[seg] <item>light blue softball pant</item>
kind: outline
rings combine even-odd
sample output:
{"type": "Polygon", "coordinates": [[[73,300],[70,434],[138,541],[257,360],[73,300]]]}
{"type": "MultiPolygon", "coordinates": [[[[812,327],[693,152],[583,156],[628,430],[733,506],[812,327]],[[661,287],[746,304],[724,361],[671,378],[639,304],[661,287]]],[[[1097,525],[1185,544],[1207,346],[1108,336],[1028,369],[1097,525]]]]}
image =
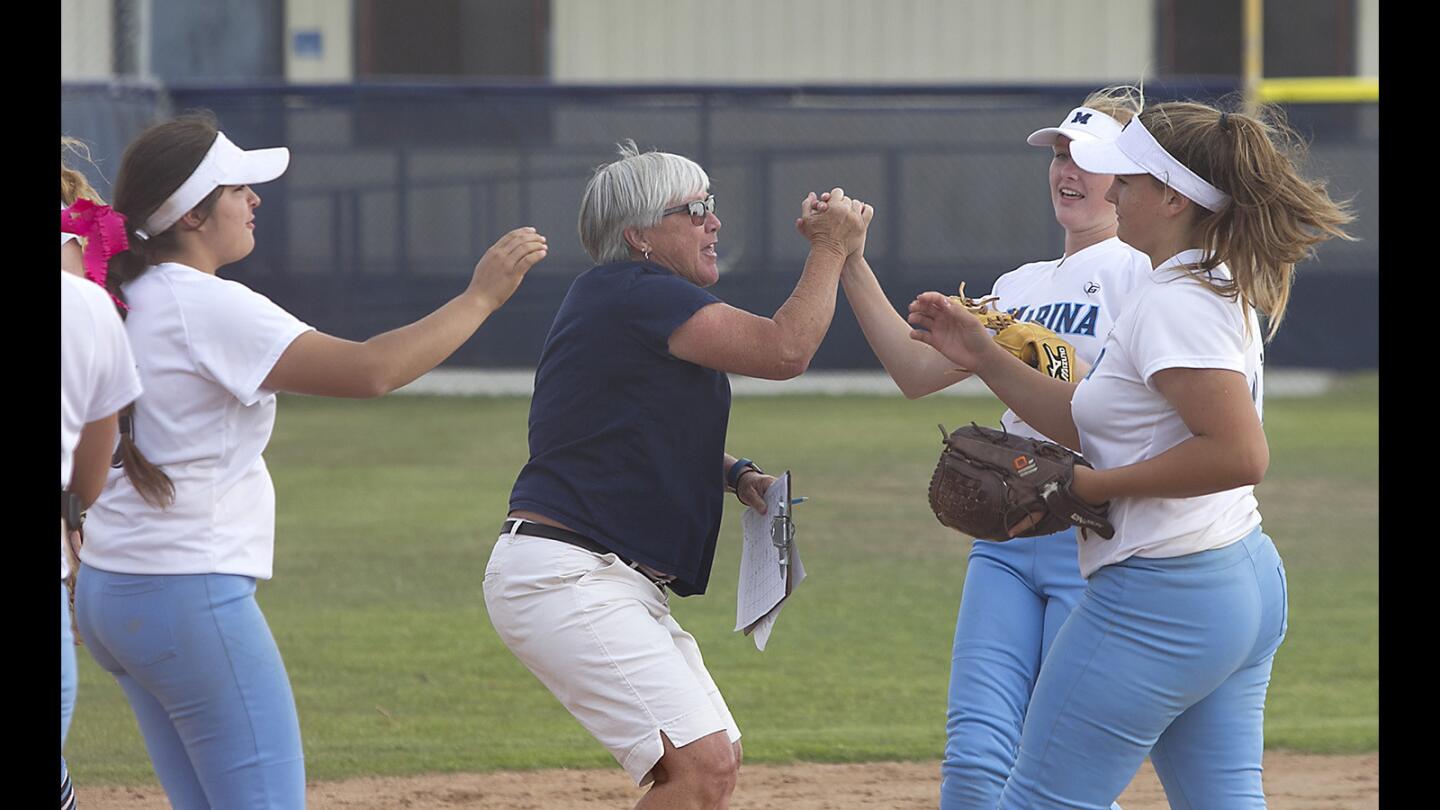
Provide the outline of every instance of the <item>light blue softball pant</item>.
{"type": "Polygon", "coordinates": [[[129,699],[157,774],[175,810],[218,808],[304,808],[305,780],[299,723],[291,690],[280,654],[254,596],[254,578],[219,574],[179,575],[132,575],[111,573],[82,564],[77,586],[76,607],[79,628],[87,648],[99,665],[114,675],[129,699]]]}
{"type": "Polygon", "coordinates": [[[60,650],[61,672],[61,733],[62,749],[72,719],[77,689],[77,668],[68,605],[68,596],[65,584],[61,580],[60,587],[60,650]]]}
{"type": "Polygon", "coordinates": [[[1261,778],[1264,702],[1274,654],[1286,631],[1286,585],[1284,567],[1271,540],[1258,529],[1224,548],[1168,559],[1131,558],[1093,573],[1081,600],[1055,638],[1040,672],[1023,728],[1018,756],[999,803],[1001,810],[1020,808],[1103,810],[1126,788],[1148,753],[1174,810],[1242,810],[1265,807],[1261,778]]]}
{"type": "MultiPolygon", "coordinates": [[[[61,630],[60,635],[61,677],[61,746],[62,752],[73,712],[77,687],[77,672],[73,638],[70,625],[67,590],[62,579],[60,583],[60,618],[61,630]]],[[[66,763],[62,754],[60,762],[61,808],[65,807],[73,795],[66,763]]]]}
{"type": "Polygon", "coordinates": [[[976,540],[971,548],[954,637],[946,723],[947,741],[942,765],[940,810],[994,810],[1015,759],[1027,706],[1042,662],[1059,629],[1083,593],[1086,584],[1079,571],[1074,529],[1052,535],[999,542],[976,540]]]}

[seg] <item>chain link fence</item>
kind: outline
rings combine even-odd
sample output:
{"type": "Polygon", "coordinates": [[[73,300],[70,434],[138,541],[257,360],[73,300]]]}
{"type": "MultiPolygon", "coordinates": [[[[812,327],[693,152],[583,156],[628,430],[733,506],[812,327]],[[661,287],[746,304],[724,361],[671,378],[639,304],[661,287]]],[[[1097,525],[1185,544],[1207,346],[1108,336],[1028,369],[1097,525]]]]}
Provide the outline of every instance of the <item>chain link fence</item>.
{"type": "MultiPolygon", "coordinates": [[[[593,167],[613,159],[619,140],[686,155],[707,168],[718,203],[722,276],[714,292],[734,305],[768,315],[782,303],[798,277],[808,247],[792,226],[802,196],[838,185],[877,207],[866,254],[898,308],[923,289],[983,291],[1001,274],[1023,263],[1061,255],[1064,235],[1052,217],[1047,182],[1049,151],[1024,144],[1029,131],[1054,124],[1093,87],[691,87],[361,84],[337,86],[171,86],[76,84],[62,87],[62,131],[90,142],[100,170],[91,179],[107,194],[124,143],[151,120],[188,109],[211,109],[231,139],[246,148],[285,145],[292,150],[292,166],[281,180],[262,186],[256,252],[227,271],[322,330],[358,340],[418,318],[461,290],[485,247],[514,226],[533,225],[550,238],[551,250],[509,304],[447,363],[453,367],[533,367],[555,311],[572,278],[590,266],[575,232],[580,195],[593,167]]],[[[1266,354],[1271,365],[1344,369],[1373,368],[1378,364],[1378,105],[1295,105],[1290,123],[1310,141],[1310,173],[1328,177],[1333,196],[1355,200],[1357,243],[1328,243],[1301,268],[1285,326],[1266,354]]],[[[812,368],[878,368],[844,302],[812,368]]],[[[1233,85],[1151,85],[1146,88],[1148,102],[1184,97],[1210,101],[1234,91],[1233,85]]]]}

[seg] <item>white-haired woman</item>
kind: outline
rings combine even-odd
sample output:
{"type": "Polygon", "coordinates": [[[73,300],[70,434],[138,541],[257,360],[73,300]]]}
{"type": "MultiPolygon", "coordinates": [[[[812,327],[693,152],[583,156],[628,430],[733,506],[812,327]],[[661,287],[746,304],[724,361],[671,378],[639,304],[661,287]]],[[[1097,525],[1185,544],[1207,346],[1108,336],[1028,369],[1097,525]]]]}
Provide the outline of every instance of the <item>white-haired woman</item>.
{"type": "Polygon", "coordinates": [[[914,336],[980,376],[1020,417],[1052,438],[1082,450],[1095,469],[1078,469],[1072,492],[1089,503],[1109,502],[1115,538],[1088,537],[1078,551],[1087,591],[1058,634],[1042,667],[1024,724],[1018,755],[998,807],[1104,808],[1117,797],[1149,754],[1173,807],[1256,809],[1265,806],[1261,777],[1264,702],[1274,655],[1286,632],[1286,586],[1283,564],[1264,532],[1253,489],[1268,468],[1268,447],[1263,429],[1262,335],[1256,312],[1267,315],[1272,337],[1283,315],[1295,264],[1319,241],[1340,236],[1351,215],[1327,196],[1323,183],[1302,178],[1284,125],[1195,103],[1174,101],[1146,109],[1112,142],[1072,143],[1071,156],[1086,171],[1116,175],[1107,197],[1117,208],[1120,238],[1149,256],[1153,268],[1112,328],[1092,369],[1078,385],[1041,377],[993,345],[979,321],[938,293],[926,292],[910,305],[914,336]]]}
{"type": "Polygon", "coordinates": [[[832,320],[841,265],[861,241],[871,209],[834,188],[827,212],[810,211],[813,194],[803,204],[811,249],[795,291],[771,318],[729,307],[704,288],[716,283],[720,222],[706,171],[686,157],[662,152],[639,153],[632,142],[620,148],[621,159],[597,169],[584,191],[578,220],[582,244],[597,266],[578,276],[558,310],[539,362],[529,420],[530,457],[512,489],[509,514],[485,572],[484,591],[489,615],[502,640],[610,752],[638,785],[654,783],[636,807],[724,808],[734,787],[740,756],[738,727],[705,667],[695,641],[670,615],[668,590],[681,597],[705,592],[727,490],[763,512],[763,494],[773,480],[750,461],[724,451],[731,393],[726,372],[771,379],[787,379],[803,373],[832,320]]]}

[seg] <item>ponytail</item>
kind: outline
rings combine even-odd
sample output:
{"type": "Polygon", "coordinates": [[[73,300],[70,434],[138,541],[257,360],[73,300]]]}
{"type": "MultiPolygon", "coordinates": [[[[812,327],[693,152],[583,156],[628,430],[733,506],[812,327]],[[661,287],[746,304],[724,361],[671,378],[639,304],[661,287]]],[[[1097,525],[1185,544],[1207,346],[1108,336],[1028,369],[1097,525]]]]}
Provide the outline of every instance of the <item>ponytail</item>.
{"type": "Polygon", "coordinates": [[[112,466],[122,468],[138,494],[149,504],[158,509],[167,508],[174,500],[174,483],[162,469],[145,458],[134,442],[134,431],[135,405],[133,401],[119,412],[119,421],[121,426],[118,445],[112,460],[112,466]]]}
{"type": "Polygon", "coordinates": [[[1342,227],[1355,219],[1348,201],[1332,201],[1323,179],[1307,180],[1298,170],[1305,160],[1305,146],[1286,124],[1279,109],[1265,106],[1255,115],[1223,112],[1199,103],[1174,102],[1157,105],[1140,114],[1144,125],[1166,151],[1205,180],[1230,195],[1231,203],[1216,213],[1196,206],[1198,235],[1206,258],[1192,273],[1216,292],[1264,314],[1269,324],[1266,339],[1274,338],[1287,307],[1296,263],[1314,254],[1314,246],[1331,238],[1354,240],[1342,227]],[[1231,282],[1210,280],[1205,272],[1223,263],[1231,270],[1231,282]]]}
{"type": "MultiPolygon", "coordinates": [[[[121,318],[128,316],[123,286],[143,276],[146,271],[175,251],[177,229],[172,227],[161,233],[142,237],[137,230],[196,169],[219,133],[213,115],[185,115],[149,128],[132,142],[123,155],[115,186],[114,209],[124,216],[128,249],[111,256],[104,286],[120,304],[121,318]]],[[[120,439],[111,465],[121,467],[141,497],[152,506],[163,509],[174,501],[174,483],[161,468],[147,460],[135,442],[135,408],[133,402],[120,412],[120,439]]],[[[217,188],[192,209],[206,215],[212,210],[224,188],[217,188]]]]}

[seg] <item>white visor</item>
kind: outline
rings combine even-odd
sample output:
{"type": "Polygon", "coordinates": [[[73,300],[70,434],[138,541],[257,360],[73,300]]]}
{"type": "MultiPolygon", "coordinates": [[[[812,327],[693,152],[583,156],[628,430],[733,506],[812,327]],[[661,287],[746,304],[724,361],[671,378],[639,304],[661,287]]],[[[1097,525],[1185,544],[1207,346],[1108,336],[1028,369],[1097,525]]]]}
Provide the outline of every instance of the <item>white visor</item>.
{"type": "Polygon", "coordinates": [[[1113,140],[1122,130],[1122,125],[1111,116],[1088,107],[1081,106],[1071,110],[1059,126],[1040,129],[1030,134],[1027,139],[1027,143],[1033,146],[1053,146],[1060,135],[1068,136],[1072,141],[1100,140],[1105,141],[1113,140]]]}
{"type": "Polygon", "coordinates": [[[1230,197],[1200,177],[1167,152],[1154,138],[1137,117],[1131,120],[1115,140],[1107,142],[1098,141],[1072,144],[1071,157],[1078,166],[1085,171],[1096,174],[1125,175],[1148,174],[1207,210],[1217,212],[1229,205],[1230,197]]]}
{"type": "MultiPolygon", "coordinates": [[[[62,247],[69,241],[78,239],[77,235],[61,231],[60,234],[60,244],[62,247]]],[[[66,210],[67,206],[62,202],[60,206],[61,213],[66,210]]]]}
{"type": "Polygon", "coordinates": [[[190,177],[146,220],[144,230],[136,230],[143,239],[164,232],[215,189],[222,186],[252,185],[274,180],[286,170],[289,160],[289,150],[282,147],[244,151],[236,146],[222,133],[217,133],[216,140],[190,177]]]}

